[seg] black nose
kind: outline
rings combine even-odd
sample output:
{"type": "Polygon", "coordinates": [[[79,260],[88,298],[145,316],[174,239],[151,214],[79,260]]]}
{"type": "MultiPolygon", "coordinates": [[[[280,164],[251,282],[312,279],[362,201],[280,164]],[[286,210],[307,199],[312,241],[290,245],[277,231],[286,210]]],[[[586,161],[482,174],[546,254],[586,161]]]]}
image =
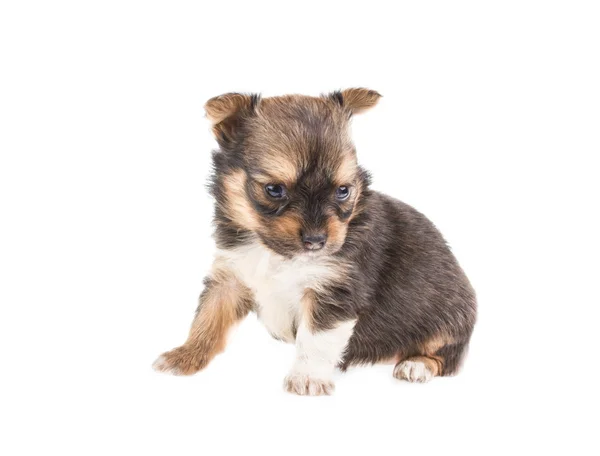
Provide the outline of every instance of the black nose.
{"type": "Polygon", "coordinates": [[[323,248],[325,244],[327,239],[327,235],[322,233],[317,234],[302,234],[302,240],[304,244],[305,249],[310,250],[319,250],[323,248]]]}

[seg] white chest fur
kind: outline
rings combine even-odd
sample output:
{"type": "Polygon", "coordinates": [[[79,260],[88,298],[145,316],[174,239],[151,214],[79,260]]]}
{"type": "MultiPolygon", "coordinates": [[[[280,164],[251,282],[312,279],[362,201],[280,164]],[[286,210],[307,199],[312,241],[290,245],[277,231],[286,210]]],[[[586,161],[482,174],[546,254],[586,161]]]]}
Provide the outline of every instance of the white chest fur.
{"type": "Polygon", "coordinates": [[[257,242],[250,245],[234,249],[218,250],[217,257],[253,292],[259,318],[273,336],[283,340],[294,341],[294,328],[298,326],[300,315],[300,301],[306,289],[315,287],[332,276],[334,269],[326,258],[311,257],[307,255],[291,259],[287,259],[272,252],[261,244],[257,242]]]}

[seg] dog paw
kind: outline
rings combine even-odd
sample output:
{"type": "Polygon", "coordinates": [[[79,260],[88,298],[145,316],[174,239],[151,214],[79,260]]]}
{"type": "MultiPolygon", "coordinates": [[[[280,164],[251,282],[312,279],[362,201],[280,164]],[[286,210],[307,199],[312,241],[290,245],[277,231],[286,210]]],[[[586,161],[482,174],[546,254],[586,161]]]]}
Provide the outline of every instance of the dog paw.
{"type": "Polygon", "coordinates": [[[327,395],[331,395],[333,392],[335,387],[333,381],[312,378],[306,375],[292,374],[285,378],[284,383],[284,387],[286,391],[300,395],[314,396],[327,395]]]}
{"type": "Polygon", "coordinates": [[[434,374],[424,362],[420,361],[405,360],[399,363],[395,366],[393,374],[395,378],[409,381],[410,382],[425,383],[429,381],[433,378],[434,374]]]}
{"type": "Polygon", "coordinates": [[[208,363],[207,358],[200,352],[196,349],[184,346],[181,346],[159,356],[153,364],[153,368],[157,371],[168,373],[175,375],[192,375],[205,367],[208,363]]]}

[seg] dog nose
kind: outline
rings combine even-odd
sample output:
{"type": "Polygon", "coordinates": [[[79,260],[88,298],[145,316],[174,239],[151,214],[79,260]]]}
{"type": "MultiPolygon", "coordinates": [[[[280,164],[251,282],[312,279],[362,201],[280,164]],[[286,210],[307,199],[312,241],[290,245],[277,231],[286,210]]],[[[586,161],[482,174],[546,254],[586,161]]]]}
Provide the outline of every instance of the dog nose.
{"type": "Polygon", "coordinates": [[[305,249],[310,250],[318,250],[322,249],[325,245],[327,239],[327,235],[323,233],[317,234],[302,234],[302,240],[304,244],[305,249]]]}

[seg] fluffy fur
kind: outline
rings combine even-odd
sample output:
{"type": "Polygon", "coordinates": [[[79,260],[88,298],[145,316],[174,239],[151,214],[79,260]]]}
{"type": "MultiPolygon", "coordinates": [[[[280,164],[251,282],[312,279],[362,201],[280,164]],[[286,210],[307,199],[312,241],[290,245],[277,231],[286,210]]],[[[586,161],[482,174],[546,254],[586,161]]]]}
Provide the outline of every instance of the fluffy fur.
{"type": "Polygon", "coordinates": [[[309,395],[332,393],[334,368],[395,360],[394,377],[421,383],[435,376],[455,374],[464,357],[476,318],[475,293],[440,233],[427,218],[411,207],[388,196],[370,190],[368,173],[358,166],[348,128],[351,116],[374,107],[381,95],[368,89],[350,89],[319,97],[294,95],[261,99],[257,95],[227,94],[208,100],[205,108],[220,148],[213,155],[214,171],[210,189],[216,201],[214,220],[218,251],[187,340],[183,346],[162,355],[154,364],[158,370],[189,375],[205,367],[215,355],[224,349],[228,328],[254,310],[274,337],[297,344],[297,356],[284,387],[290,392],[309,395]]]}

